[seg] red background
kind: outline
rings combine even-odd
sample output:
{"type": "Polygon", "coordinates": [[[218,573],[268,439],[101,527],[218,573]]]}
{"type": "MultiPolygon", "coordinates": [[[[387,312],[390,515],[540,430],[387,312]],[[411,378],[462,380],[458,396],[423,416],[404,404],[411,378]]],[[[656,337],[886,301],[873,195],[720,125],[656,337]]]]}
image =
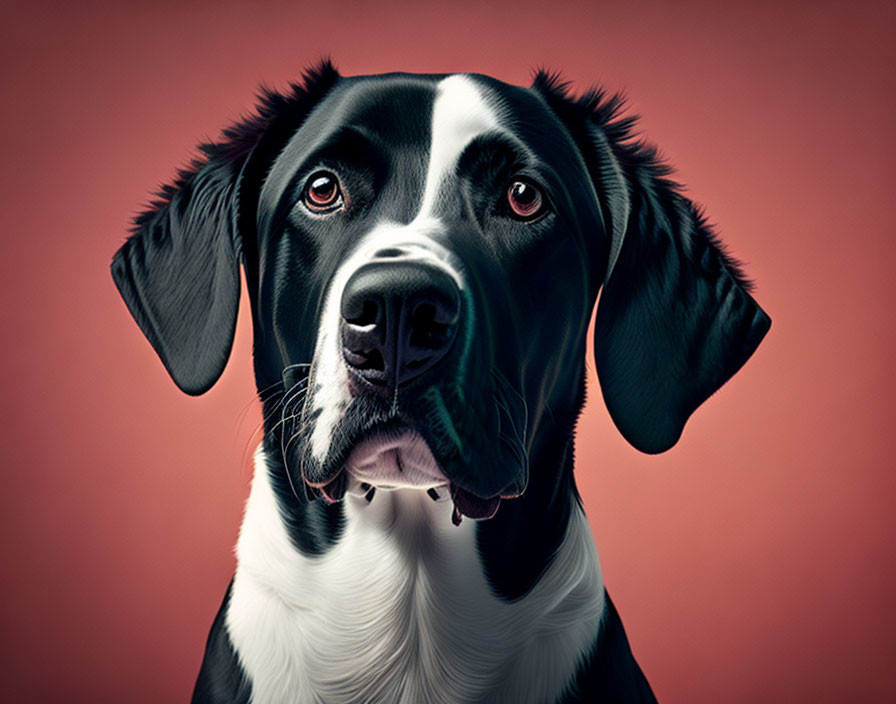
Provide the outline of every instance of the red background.
{"type": "Polygon", "coordinates": [[[629,448],[610,423],[594,384],[580,430],[578,476],[607,577],[637,656],[662,702],[896,702],[893,427],[894,357],[893,215],[896,101],[893,3],[595,3],[567,7],[557,2],[403,4],[340,2],[237,3],[161,3],[151,10],[111,3],[4,3],[2,34],[2,239],[0,312],[3,464],[0,626],[3,699],[22,702],[165,702],[187,700],[208,630],[233,567],[232,550],[250,475],[251,437],[259,419],[250,374],[249,324],[244,305],[233,358],[219,385],[199,400],[180,395],[125,310],[108,276],[108,263],[138,205],[186,159],[194,144],[248,109],[258,81],[280,86],[321,55],[331,53],[344,73],[478,71],[523,84],[536,64],[561,69],[582,89],[595,80],[628,92],[645,134],[658,143],[758,283],[757,298],[775,321],[770,335],[739,375],[695,414],[678,446],[661,457],[646,457],[629,448]]]}

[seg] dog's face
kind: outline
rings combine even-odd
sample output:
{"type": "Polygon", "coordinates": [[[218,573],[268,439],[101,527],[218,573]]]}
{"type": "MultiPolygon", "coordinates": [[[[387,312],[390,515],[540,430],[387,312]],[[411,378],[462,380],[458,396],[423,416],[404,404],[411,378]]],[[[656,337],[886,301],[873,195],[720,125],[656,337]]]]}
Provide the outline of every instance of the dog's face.
{"type": "Polygon", "coordinates": [[[304,389],[286,407],[286,463],[332,499],[354,484],[432,487],[451,482],[458,508],[477,517],[493,514],[500,497],[520,495],[527,484],[527,457],[546,408],[563,409],[576,399],[581,373],[579,358],[596,286],[588,263],[605,249],[600,215],[580,153],[545,103],[529,92],[458,75],[443,80],[393,76],[346,81],[330,92],[277,156],[261,189],[258,212],[259,279],[259,324],[265,328],[266,365],[272,372],[311,362],[298,376],[304,389]]]}
{"type": "Polygon", "coordinates": [[[749,296],[735,264],[724,256],[689,203],[664,179],[650,152],[627,143],[628,122],[612,120],[619,103],[596,96],[570,102],[552,79],[541,76],[529,90],[478,76],[386,76],[343,79],[327,66],[288,96],[268,95],[258,115],[233,128],[144,215],[112,266],[115,280],[133,313],[181,389],[201,394],[218,378],[229,353],[239,292],[238,260],[243,258],[254,316],[256,377],[266,413],[266,444],[279,450],[293,487],[304,483],[332,503],[346,492],[395,487],[449,488],[459,517],[490,518],[503,500],[524,494],[532,471],[559,471],[533,462],[556,437],[569,437],[582,400],[584,337],[597,292],[604,285],[596,332],[597,365],[605,398],[619,428],[638,448],[655,453],[675,443],[690,412],[744,363],[768,329],[768,319],[749,296]]]}

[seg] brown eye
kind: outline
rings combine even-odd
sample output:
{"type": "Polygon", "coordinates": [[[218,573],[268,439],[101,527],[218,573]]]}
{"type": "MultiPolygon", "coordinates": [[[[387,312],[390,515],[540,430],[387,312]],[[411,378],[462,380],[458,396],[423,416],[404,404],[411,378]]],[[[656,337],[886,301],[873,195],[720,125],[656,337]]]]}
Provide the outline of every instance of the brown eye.
{"type": "Polygon", "coordinates": [[[543,208],[543,198],[540,190],[531,183],[524,181],[513,181],[509,187],[507,193],[507,197],[508,203],[514,216],[520,219],[526,220],[530,220],[540,214],[543,208]]]}
{"type": "Polygon", "coordinates": [[[341,192],[337,178],[333,173],[326,171],[320,171],[315,173],[308,179],[304,191],[303,199],[306,206],[314,212],[327,212],[335,209],[341,202],[341,192]]]}

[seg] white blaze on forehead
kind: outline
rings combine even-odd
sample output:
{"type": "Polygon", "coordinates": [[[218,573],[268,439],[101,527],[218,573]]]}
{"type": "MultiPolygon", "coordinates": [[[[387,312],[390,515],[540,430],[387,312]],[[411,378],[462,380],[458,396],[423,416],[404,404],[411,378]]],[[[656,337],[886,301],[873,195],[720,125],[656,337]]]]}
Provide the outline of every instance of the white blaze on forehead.
{"type": "Polygon", "coordinates": [[[496,131],[499,127],[498,116],[493,108],[484,99],[482,90],[470,76],[457,74],[447,77],[438,83],[436,98],[433,106],[430,155],[423,198],[417,218],[431,217],[440,194],[442,185],[448,176],[452,174],[465,147],[475,138],[485,133],[496,131]]]}

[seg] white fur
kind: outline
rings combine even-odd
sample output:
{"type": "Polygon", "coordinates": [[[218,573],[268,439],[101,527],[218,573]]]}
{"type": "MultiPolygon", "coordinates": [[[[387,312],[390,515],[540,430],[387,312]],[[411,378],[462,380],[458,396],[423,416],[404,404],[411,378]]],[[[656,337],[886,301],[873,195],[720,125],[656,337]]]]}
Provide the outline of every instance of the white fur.
{"type": "Polygon", "coordinates": [[[498,130],[498,117],[495,111],[485,102],[481,90],[469,76],[458,74],[443,79],[437,86],[437,95],[433,107],[430,154],[423,198],[417,218],[428,218],[435,212],[442,186],[448,175],[452,174],[465,147],[477,136],[498,130]]]}
{"type": "Polygon", "coordinates": [[[457,528],[450,523],[451,500],[431,501],[422,490],[379,491],[371,503],[350,494],[345,498],[346,526],[341,541],[321,557],[305,557],[294,548],[285,530],[268,479],[265,455],[257,452],[256,469],[237,548],[238,563],[227,619],[228,632],[251,683],[254,704],[309,702],[397,704],[495,702],[531,703],[556,700],[595,639],[604,605],[602,577],[594,544],[584,515],[575,507],[566,535],[551,566],[528,594],[510,604],[493,597],[482,571],[475,544],[475,522],[467,519],[457,528]]]}

